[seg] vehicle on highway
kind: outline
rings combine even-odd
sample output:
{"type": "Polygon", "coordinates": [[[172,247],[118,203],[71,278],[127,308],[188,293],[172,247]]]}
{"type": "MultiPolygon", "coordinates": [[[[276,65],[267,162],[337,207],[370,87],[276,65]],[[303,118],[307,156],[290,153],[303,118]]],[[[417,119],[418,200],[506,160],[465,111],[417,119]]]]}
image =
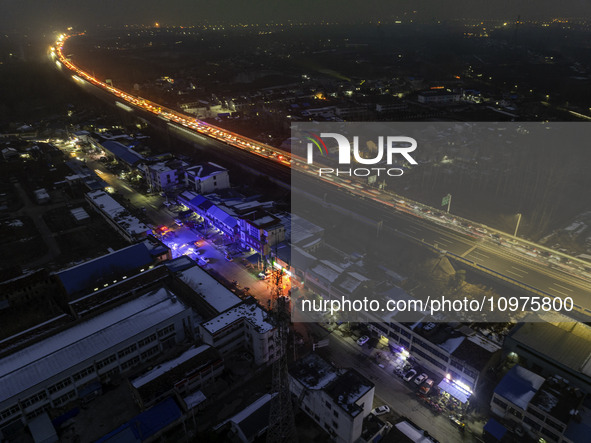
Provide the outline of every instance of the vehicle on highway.
{"type": "Polygon", "coordinates": [[[225,257],[226,260],[229,261],[233,261],[233,257],[229,254],[226,254],[225,257]]]}
{"type": "Polygon", "coordinates": [[[420,375],[414,380],[415,384],[419,385],[428,378],[428,375],[425,373],[423,373],[420,375]]]}
{"type": "Polygon", "coordinates": [[[411,369],[403,376],[403,380],[407,382],[409,382],[414,377],[417,375],[417,371],[413,369],[411,369]]]}
{"type": "Polygon", "coordinates": [[[382,405],[372,410],[372,413],[377,416],[383,415],[389,413],[390,411],[390,409],[388,405],[382,405]]]}
{"type": "Polygon", "coordinates": [[[365,335],[363,336],[362,336],[357,340],[357,344],[360,346],[362,346],[369,341],[369,337],[365,335]]]}
{"type": "Polygon", "coordinates": [[[464,423],[455,416],[454,415],[450,415],[449,418],[452,424],[458,428],[461,432],[464,432],[465,430],[465,423],[464,423]]]}
{"type": "Polygon", "coordinates": [[[425,394],[428,394],[430,391],[434,383],[432,379],[427,379],[423,385],[422,387],[421,385],[420,391],[425,394]]]}

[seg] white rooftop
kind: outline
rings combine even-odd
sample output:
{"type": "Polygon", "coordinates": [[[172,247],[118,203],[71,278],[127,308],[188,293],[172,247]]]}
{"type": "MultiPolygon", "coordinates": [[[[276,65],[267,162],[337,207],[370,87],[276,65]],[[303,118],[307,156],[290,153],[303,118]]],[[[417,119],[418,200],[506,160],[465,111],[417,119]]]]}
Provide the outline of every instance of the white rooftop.
{"type": "Polygon", "coordinates": [[[210,345],[202,345],[197,348],[193,347],[186,351],[177,358],[167,361],[161,364],[131,381],[132,385],[136,388],[139,388],[152,381],[176,367],[198,355],[210,348],[210,345]]]}
{"type": "Polygon", "coordinates": [[[87,193],[87,195],[94,203],[97,207],[129,234],[133,235],[142,233],[147,231],[148,227],[143,223],[139,221],[136,217],[131,216],[125,208],[105,192],[101,190],[98,190],[87,193]]]}
{"type": "Polygon", "coordinates": [[[224,312],[211,320],[202,324],[203,328],[213,334],[240,319],[244,318],[255,327],[258,332],[262,333],[267,332],[275,328],[276,327],[267,321],[267,313],[259,306],[255,304],[242,304],[225,312],[224,312]]]}
{"type": "Polygon", "coordinates": [[[219,313],[236,306],[241,303],[241,299],[234,294],[198,266],[194,266],[178,273],[179,278],[190,287],[207,303],[219,313]]]}
{"type": "Polygon", "coordinates": [[[117,344],[161,323],[188,309],[180,302],[176,300],[168,290],[161,288],[76,325],[1,359],[0,360],[0,403],[44,381],[92,358],[98,354],[111,348],[117,344]]]}
{"type": "Polygon", "coordinates": [[[189,410],[200,404],[206,400],[206,396],[204,395],[202,391],[199,390],[183,398],[183,400],[189,410]]]}

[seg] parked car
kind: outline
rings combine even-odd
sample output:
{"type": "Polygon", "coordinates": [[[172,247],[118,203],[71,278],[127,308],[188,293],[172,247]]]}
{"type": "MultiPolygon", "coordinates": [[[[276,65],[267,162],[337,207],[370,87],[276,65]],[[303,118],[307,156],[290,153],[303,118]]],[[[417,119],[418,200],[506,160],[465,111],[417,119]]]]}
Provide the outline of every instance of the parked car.
{"type": "Polygon", "coordinates": [[[269,278],[269,274],[267,274],[263,272],[259,272],[258,277],[261,279],[265,280],[269,278]]]}
{"type": "Polygon", "coordinates": [[[362,346],[369,341],[369,337],[365,335],[364,335],[357,340],[357,344],[360,346],[362,346]]]}
{"type": "Polygon", "coordinates": [[[386,414],[390,412],[390,409],[388,405],[383,405],[374,409],[372,412],[374,415],[378,416],[386,414]]]}
{"type": "Polygon", "coordinates": [[[425,373],[423,373],[420,375],[414,380],[415,384],[419,385],[428,378],[428,375],[425,373]]]}
{"type": "Polygon", "coordinates": [[[423,385],[422,387],[421,385],[420,391],[424,393],[424,394],[428,394],[430,391],[434,383],[432,379],[427,379],[423,385]]]}
{"type": "Polygon", "coordinates": [[[417,371],[413,369],[412,369],[405,373],[405,374],[403,378],[406,382],[409,382],[414,377],[417,375],[417,371]]]}

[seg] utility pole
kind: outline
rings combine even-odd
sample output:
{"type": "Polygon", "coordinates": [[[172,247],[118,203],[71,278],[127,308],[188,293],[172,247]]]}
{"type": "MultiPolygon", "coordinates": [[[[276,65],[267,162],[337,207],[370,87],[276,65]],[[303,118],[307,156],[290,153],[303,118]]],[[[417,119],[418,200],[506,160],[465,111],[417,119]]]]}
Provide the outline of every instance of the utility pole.
{"type": "Polygon", "coordinates": [[[516,226],[513,237],[517,237],[517,234],[521,219],[522,215],[523,214],[519,213],[517,214],[518,218],[516,226]]]}

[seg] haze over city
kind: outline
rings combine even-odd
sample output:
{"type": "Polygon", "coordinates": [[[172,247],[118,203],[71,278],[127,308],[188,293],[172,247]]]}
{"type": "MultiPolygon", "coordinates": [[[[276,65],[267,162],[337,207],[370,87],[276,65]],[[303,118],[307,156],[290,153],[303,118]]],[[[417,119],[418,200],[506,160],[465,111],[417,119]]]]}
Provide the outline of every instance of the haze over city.
{"type": "Polygon", "coordinates": [[[387,442],[586,443],[591,427],[591,154],[587,146],[591,135],[591,5],[585,1],[242,1],[0,1],[0,442],[387,442]]]}

